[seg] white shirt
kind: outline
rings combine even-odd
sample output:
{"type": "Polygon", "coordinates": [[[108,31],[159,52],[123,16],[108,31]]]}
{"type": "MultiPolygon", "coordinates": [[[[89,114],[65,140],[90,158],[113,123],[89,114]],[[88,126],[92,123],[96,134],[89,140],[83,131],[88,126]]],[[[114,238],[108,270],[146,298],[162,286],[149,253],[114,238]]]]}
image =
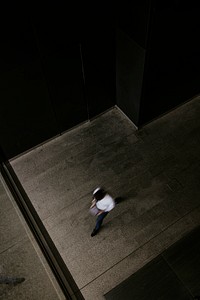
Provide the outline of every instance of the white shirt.
{"type": "Polygon", "coordinates": [[[115,206],[115,202],[113,198],[110,195],[106,194],[104,198],[96,202],[96,205],[98,209],[103,211],[108,212],[112,210],[115,206]]]}

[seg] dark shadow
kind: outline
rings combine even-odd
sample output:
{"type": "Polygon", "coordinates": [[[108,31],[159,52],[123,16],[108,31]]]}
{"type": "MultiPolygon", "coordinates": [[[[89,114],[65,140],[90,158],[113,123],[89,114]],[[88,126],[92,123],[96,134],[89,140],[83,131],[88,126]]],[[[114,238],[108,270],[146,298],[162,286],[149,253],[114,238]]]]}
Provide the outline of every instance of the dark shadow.
{"type": "Polygon", "coordinates": [[[129,198],[127,197],[116,197],[115,199],[115,203],[118,204],[122,202],[123,201],[127,200],[129,198]]]}
{"type": "Polygon", "coordinates": [[[0,276],[0,284],[7,284],[16,285],[25,281],[25,278],[10,277],[6,276],[0,276]]]}

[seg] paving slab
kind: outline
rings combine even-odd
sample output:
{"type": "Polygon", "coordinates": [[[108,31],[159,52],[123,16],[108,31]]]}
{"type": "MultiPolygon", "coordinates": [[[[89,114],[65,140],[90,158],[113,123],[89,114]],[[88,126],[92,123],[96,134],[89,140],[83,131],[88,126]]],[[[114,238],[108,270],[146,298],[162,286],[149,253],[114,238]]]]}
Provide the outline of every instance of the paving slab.
{"type": "Polygon", "coordinates": [[[64,296],[39,248],[15,203],[14,200],[8,191],[2,177],[0,177],[0,234],[1,238],[0,249],[0,299],[4,300],[26,300],[47,299],[49,300],[64,299],[64,296]]]}

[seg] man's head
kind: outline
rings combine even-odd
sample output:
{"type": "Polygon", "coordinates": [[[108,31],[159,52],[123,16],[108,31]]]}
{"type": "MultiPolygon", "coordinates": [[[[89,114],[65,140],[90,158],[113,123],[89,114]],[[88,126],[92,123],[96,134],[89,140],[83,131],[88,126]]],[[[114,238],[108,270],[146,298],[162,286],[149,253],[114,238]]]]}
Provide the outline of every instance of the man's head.
{"type": "Polygon", "coordinates": [[[106,193],[102,188],[99,187],[95,189],[93,193],[94,198],[98,201],[104,198],[106,193]]]}

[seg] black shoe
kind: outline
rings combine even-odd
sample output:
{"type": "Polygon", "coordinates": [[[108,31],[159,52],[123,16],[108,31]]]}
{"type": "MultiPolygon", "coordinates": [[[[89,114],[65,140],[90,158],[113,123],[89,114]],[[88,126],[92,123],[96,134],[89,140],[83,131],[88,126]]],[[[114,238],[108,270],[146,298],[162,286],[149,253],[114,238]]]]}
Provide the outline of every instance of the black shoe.
{"type": "Polygon", "coordinates": [[[91,237],[95,236],[98,232],[98,231],[94,229],[92,233],[91,232],[91,237]]]}

